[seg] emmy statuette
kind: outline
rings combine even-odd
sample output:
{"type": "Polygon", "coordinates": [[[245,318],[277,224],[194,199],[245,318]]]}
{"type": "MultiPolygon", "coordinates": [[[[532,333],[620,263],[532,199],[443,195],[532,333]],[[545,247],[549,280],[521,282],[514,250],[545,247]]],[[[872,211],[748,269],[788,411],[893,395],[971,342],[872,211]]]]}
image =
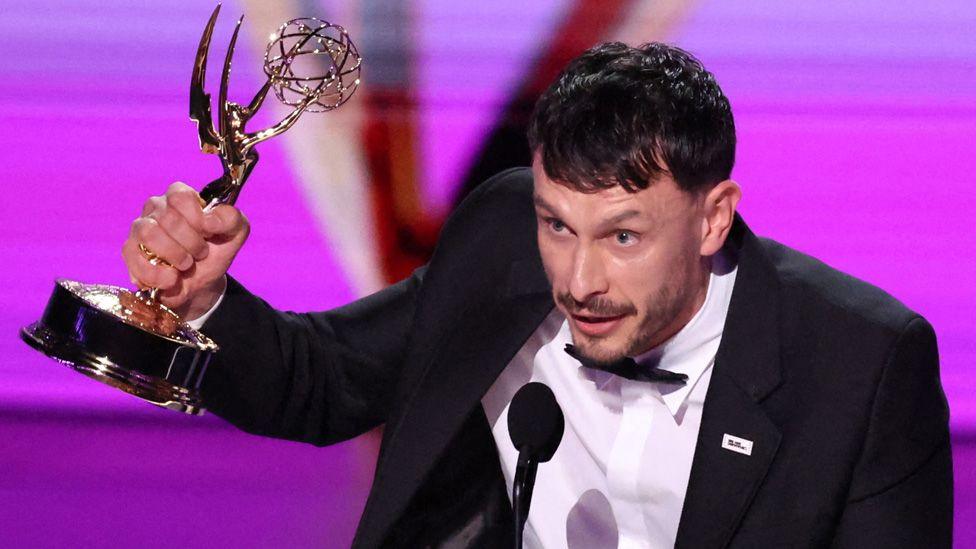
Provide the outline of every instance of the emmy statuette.
{"type": "MultiPolygon", "coordinates": [[[[209,362],[219,346],[158,301],[155,288],[135,292],[119,287],[58,279],[41,320],[21,329],[21,338],[35,349],[87,376],[127,392],[159,406],[199,416],[204,411],[199,388],[209,362]]],[[[348,100],[360,83],[361,58],[344,28],[313,18],[296,19],[283,24],[272,37],[264,58],[266,81],[247,106],[227,101],[228,85],[232,57],[243,17],[238,20],[224,59],[219,91],[216,129],[212,120],[210,95],[204,90],[209,45],[220,7],[219,3],[212,13],[201,38],[192,73],[190,92],[190,118],[197,123],[201,151],[220,156],[224,174],[201,189],[200,196],[204,209],[234,203],[259,157],[254,145],[289,130],[304,112],[325,112],[336,108],[348,100]],[[278,123],[262,131],[248,132],[245,127],[271,91],[281,103],[293,109],[278,123]]],[[[166,263],[141,246],[152,262],[166,263]]]]}

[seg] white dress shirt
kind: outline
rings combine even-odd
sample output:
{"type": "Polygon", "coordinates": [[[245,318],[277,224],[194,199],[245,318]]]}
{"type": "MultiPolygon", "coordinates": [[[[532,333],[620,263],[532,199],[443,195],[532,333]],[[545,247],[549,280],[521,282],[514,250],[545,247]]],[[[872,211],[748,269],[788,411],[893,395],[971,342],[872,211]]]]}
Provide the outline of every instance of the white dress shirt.
{"type": "Polygon", "coordinates": [[[223,289],[220,295],[212,307],[202,315],[195,319],[187,321],[187,324],[192,328],[199,331],[206,321],[210,318],[220,305],[222,302],[226,293],[227,285],[227,280],[226,275],[223,278],[223,289]]]}
{"type": "Polygon", "coordinates": [[[524,546],[531,548],[661,548],[674,546],[700,425],[703,405],[724,326],[736,273],[735,267],[716,255],[704,304],[686,326],[668,341],[634,359],[689,376],[685,386],[627,380],[609,373],[585,368],[563,350],[572,341],[567,321],[557,308],[544,320],[481,400],[492,429],[510,495],[518,455],[508,434],[507,411],[513,395],[524,384],[533,380],[550,386],[567,420],[562,441],[551,461],[540,464],[524,535],[524,546]]]}

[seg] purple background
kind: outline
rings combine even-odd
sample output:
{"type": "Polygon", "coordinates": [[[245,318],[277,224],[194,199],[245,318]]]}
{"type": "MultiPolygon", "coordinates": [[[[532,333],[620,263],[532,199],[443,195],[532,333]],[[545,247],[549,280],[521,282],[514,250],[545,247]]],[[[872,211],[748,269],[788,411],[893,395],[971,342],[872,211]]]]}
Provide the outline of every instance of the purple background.
{"type": "MultiPolygon", "coordinates": [[[[193,418],[159,410],[82,377],[30,351],[14,334],[41,313],[55,277],[128,284],[118,249],[143,201],[177,179],[199,186],[218,175],[217,161],[198,152],[194,128],[186,117],[187,85],[197,39],[213,4],[199,1],[5,0],[0,18],[0,121],[0,159],[5,197],[0,203],[0,305],[0,457],[0,541],[5,546],[348,546],[372,471],[373,441],[368,438],[325,449],[244,435],[209,416],[193,418]]],[[[743,214],[757,233],[771,236],[884,288],[927,317],[937,330],[955,443],[958,546],[976,545],[976,376],[973,372],[976,257],[974,250],[976,107],[976,3],[960,0],[933,3],[879,1],[714,1],[695,2],[667,39],[695,53],[714,72],[734,105],[740,141],[735,177],[744,188],[743,214]]],[[[426,0],[414,4],[425,202],[434,211],[444,211],[483,135],[536,51],[543,47],[567,4],[563,1],[468,3],[426,0]]],[[[347,302],[354,294],[297,186],[302,168],[290,163],[281,139],[261,145],[262,160],[239,203],[252,222],[253,234],[232,271],[252,289],[281,308],[320,309],[347,302]]],[[[241,40],[231,90],[243,101],[258,87],[259,56],[241,40]]],[[[231,19],[245,8],[227,1],[214,45],[225,45],[231,19]]],[[[320,2],[320,17],[351,10],[347,4],[320,2]]]]}

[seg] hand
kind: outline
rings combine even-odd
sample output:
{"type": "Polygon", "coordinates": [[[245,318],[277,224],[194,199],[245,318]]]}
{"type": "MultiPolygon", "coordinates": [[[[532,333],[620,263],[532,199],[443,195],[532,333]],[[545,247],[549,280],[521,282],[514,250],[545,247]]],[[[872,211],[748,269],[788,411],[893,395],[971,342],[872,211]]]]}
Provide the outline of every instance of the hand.
{"type": "Polygon", "coordinates": [[[158,300],[187,320],[192,320],[208,312],[224,290],[224,275],[249,234],[249,223],[242,213],[233,206],[221,205],[205,213],[198,192],[186,185],[177,181],[171,185],[164,196],[153,196],[146,201],[141,216],[133,221],[129,235],[122,247],[122,255],[132,281],[140,288],[158,288],[158,300]],[[140,244],[147,250],[165,263],[153,263],[150,256],[140,248],[140,244]]]}

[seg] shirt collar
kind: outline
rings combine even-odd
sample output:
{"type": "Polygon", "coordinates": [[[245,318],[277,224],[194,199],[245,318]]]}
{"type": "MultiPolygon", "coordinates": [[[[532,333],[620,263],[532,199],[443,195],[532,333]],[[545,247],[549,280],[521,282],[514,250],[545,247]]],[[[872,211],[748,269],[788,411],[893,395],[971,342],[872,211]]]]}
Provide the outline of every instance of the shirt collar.
{"type": "Polygon", "coordinates": [[[713,257],[707,292],[703,304],[689,322],[676,334],[660,345],[636,357],[637,362],[652,365],[660,369],[688,375],[687,382],[683,385],[654,384],[672,416],[676,416],[701,377],[713,364],[724,328],[736,274],[736,266],[726,254],[720,252],[713,257]]]}

